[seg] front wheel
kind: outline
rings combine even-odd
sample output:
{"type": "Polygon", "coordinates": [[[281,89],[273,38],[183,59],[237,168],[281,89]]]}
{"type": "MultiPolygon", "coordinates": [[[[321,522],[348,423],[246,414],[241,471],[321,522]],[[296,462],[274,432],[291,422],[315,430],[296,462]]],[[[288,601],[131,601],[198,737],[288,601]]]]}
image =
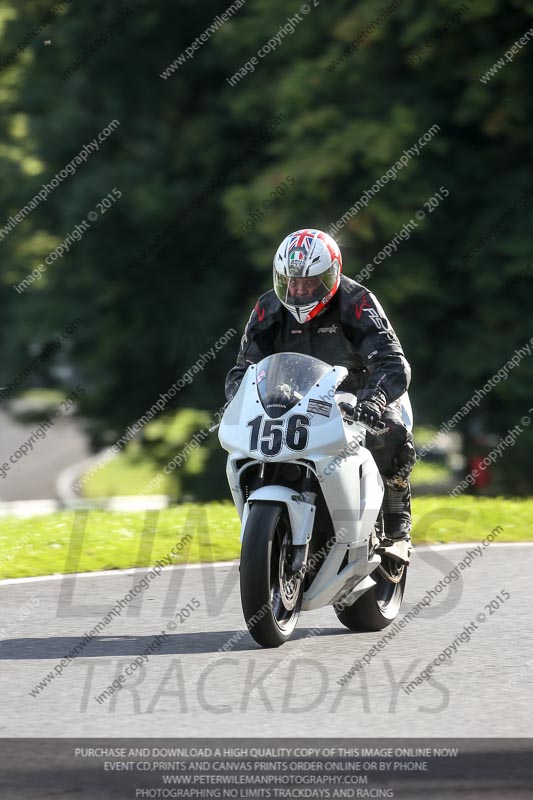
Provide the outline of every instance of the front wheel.
{"type": "Polygon", "coordinates": [[[251,508],[246,524],[241,551],[240,574],[241,603],[248,630],[256,642],[264,647],[278,647],[291,637],[299,615],[303,592],[302,579],[294,576],[290,570],[292,556],[291,549],[292,541],[291,530],[285,506],[279,504],[256,501],[251,508]]]}
{"type": "Polygon", "coordinates": [[[382,562],[372,575],[377,584],[364,593],[353,605],[345,607],[340,603],[335,605],[335,612],[339,620],[345,627],[355,631],[375,631],[384,629],[393,622],[399,612],[404,593],[407,573],[407,565],[389,557],[382,557],[382,562]]]}

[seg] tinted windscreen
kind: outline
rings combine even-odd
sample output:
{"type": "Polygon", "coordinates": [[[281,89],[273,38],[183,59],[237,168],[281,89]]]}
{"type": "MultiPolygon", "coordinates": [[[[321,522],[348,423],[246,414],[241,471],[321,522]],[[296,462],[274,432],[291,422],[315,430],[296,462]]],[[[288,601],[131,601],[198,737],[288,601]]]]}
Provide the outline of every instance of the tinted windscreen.
{"type": "Polygon", "coordinates": [[[308,392],[331,368],[328,364],[310,356],[292,353],[283,353],[270,356],[257,364],[256,379],[260,399],[264,409],[271,418],[279,417],[295,406],[308,392]]]}

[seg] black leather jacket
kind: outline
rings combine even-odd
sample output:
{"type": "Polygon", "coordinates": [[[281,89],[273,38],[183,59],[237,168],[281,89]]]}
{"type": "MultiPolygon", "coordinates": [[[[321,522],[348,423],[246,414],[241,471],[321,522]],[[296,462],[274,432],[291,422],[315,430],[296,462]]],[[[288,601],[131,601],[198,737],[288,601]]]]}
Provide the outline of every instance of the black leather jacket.
{"type": "Polygon", "coordinates": [[[389,404],[403,394],[409,386],[411,371],[395,333],[379,303],[369,290],[346,276],[341,276],[339,289],[324,311],[307,323],[300,324],[280,302],[273,290],[261,295],[244,330],[236,365],[227,374],[225,386],[226,396],[229,401],[235,394],[249,365],[275,353],[292,352],[307,354],[333,365],[348,367],[349,373],[341,388],[357,394],[359,400],[368,399],[382,392],[389,404]]]}

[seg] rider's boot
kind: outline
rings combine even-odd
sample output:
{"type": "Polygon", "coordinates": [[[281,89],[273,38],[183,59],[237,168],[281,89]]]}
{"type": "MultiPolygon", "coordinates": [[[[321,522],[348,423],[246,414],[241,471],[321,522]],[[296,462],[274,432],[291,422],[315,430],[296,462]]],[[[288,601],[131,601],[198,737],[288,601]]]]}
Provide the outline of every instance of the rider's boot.
{"type": "Polygon", "coordinates": [[[394,542],[409,540],[409,535],[411,528],[411,490],[409,480],[391,479],[385,479],[385,491],[383,504],[384,524],[384,532],[385,538],[394,542]]]}

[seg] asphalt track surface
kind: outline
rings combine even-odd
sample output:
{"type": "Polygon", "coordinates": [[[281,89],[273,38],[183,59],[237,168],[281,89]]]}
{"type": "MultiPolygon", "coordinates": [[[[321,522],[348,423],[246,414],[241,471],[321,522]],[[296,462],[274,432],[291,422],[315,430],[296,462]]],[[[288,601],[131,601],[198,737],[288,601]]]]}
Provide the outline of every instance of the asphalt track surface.
{"type": "MultiPolygon", "coordinates": [[[[491,545],[445,589],[343,686],[337,682],[385,633],[351,633],[340,625],[331,607],[302,614],[293,640],[276,650],[262,650],[244,630],[238,587],[237,563],[166,568],[83,652],[34,697],[29,693],[144,574],[145,570],[0,582],[2,632],[0,646],[2,702],[1,737],[182,736],[527,737],[533,736],[533,632],[531,621],[533,545],[491,545]],[[462,642],[453,656],[439,665],[429,679],[408,694],[402,689],[480,614],[486,615],[468,642],[462,642]],[[100,704],[96,699],[163,630],[167,634],[159,650],[115,692],[100,704]],[[201,604],[182,622],[174,615],[194,598],[201,604]],[[494,611],[487,606],[503,589],[511,596],[494,611]],[[233,645],[227,653],[220,650],[233,635],[233,645]]],[[[412,560],[400,619],[475,546],[419,548],[412,560]]]]}

